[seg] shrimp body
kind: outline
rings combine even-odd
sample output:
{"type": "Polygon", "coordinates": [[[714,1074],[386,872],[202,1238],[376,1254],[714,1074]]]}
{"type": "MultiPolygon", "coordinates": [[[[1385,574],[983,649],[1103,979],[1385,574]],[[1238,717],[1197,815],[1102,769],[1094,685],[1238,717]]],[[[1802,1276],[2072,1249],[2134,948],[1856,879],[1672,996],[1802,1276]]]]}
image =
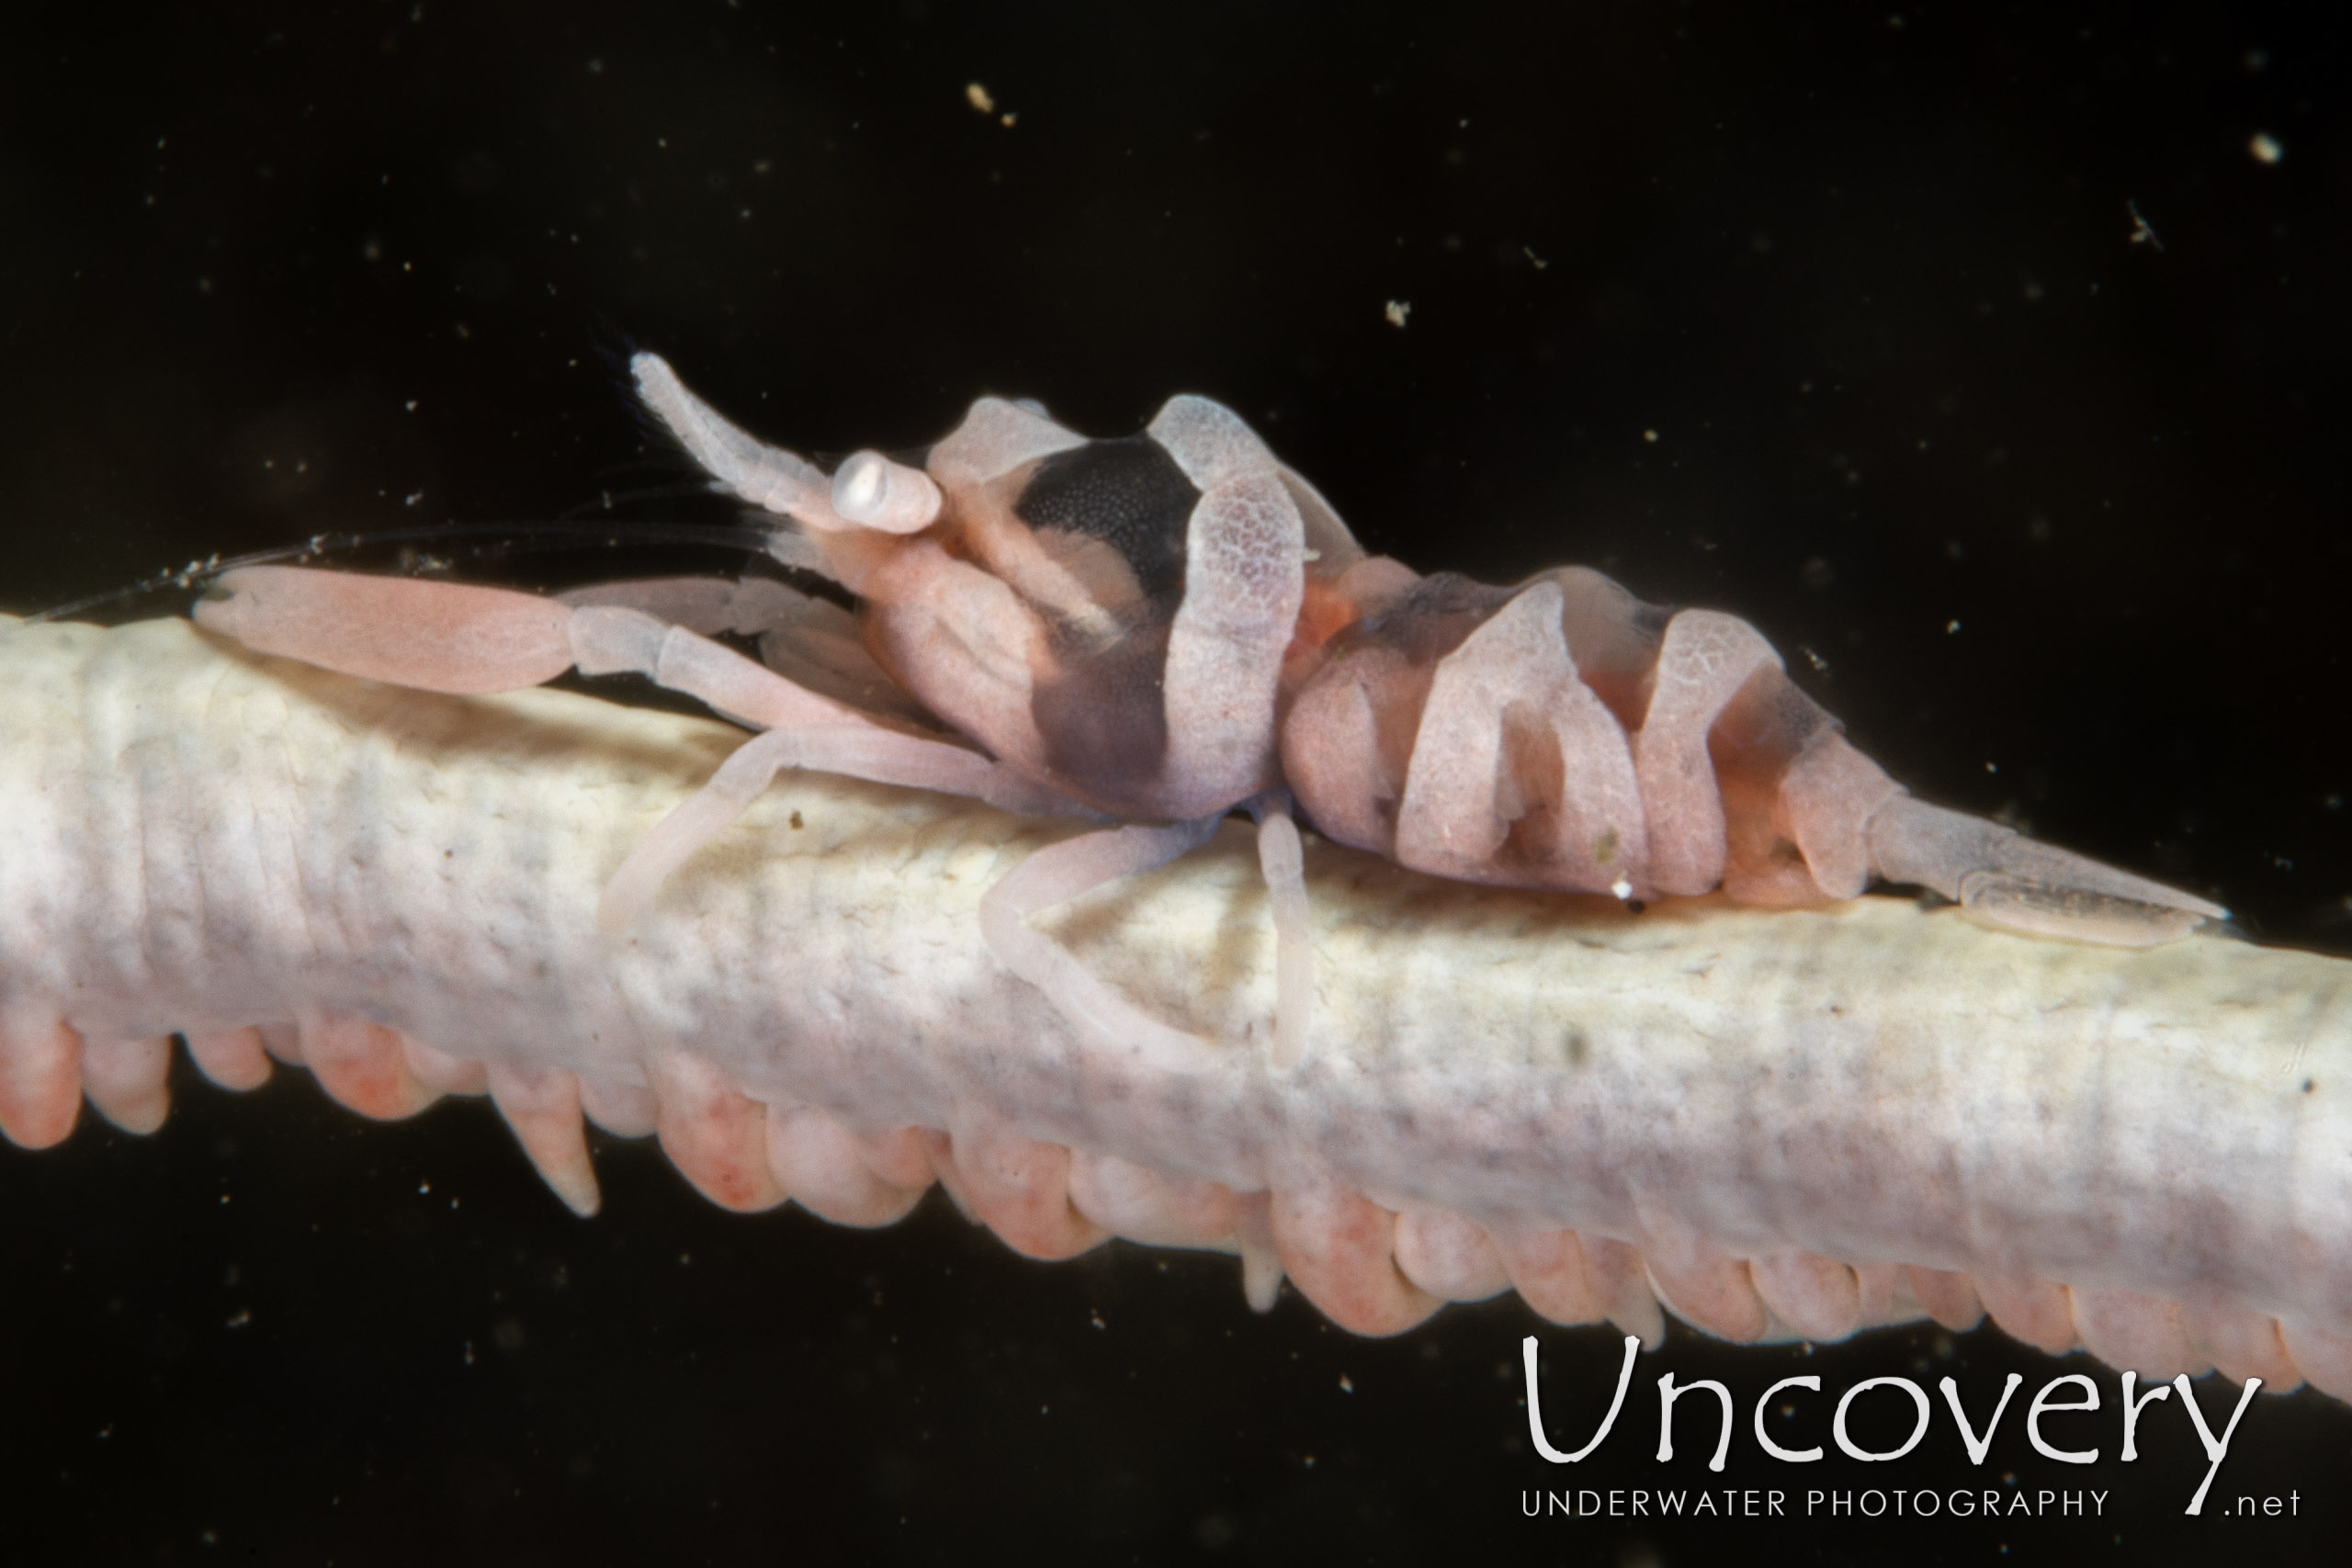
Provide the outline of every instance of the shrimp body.
{"type": "Polygon", "coordinates": [[[1639,899],[1723,891],[1740,902],[1789,906],[1855,897],[1875,874],[1933,887],[1996,923],[2131,945],[2173,938],[2222,911],[2214,906],[1917,802],[1845,740],[1837,721],[1792,682],[1765,637],[1736,616],[1652,606],[1589,568],[1556,568],[1506,589],[1366,556],[1332,508],[1227,408],[1180,395],[1138,435],[1090,442],[1028,405],[985,398],[915,468],[859,453],[821,493],[814,473],[781,495],[769,468],[742,473],[708,434],[716,419],[650,355],[638,367],[647,399],[722,481],[799,523],[834,576],[863,599],[866,641],[885,667],[928,708],[1030,776],[1118,817],[1195,818],[1283,785],[1326,835],[1425,872],[1467,881],[1639,899]],[[847,520],[883,510],[866,498],[885,491],[922,502],[878,526],[847,520]]]}
{"type": "Polygon", "coordinates": [[[1017,808],[1172,825],[1102,828],[1045,849],[998,884],[982,911],[989,945],[1101,1045],[1181,1059],[1203,1043],[1147,1017],[1097,981],[1027,919],[1083,891],[1185,853],[1239,806],[1258,816],[1282,973],[1272,1064],[1287,1069],[1304,1059],[1314,1001],[1294,803],[1328,837],[1453,880],[1644,900],[1720,891],[1745,904],[1804,905],[1858,896],[1873,877],[1935,889],[1985,922],[2032,933],[2139,947],[2171,941],[2225,911],[2204,900],[1915,799],[1852,746],[1747,622],[1712,609],[1662,610],[1587,568],[1557,568],[1504,588],[1368,557],[1328,502],[1229,410],[1195,395],[1172,398],[1139,434],[1090,441],[1029,403],[983,397],[940,442],[898,458],[863,450],[830,472],[737,429],[687,391],[662,360],[637,356],[639,393],[716,482],[779,518],[771,553],[854,594],[857,615],[763,581],[619,582],[552,601],[496,591],[260,568],[228,573],[198,618],[255,647],[349,671],[455,691],[534,683],[565,668],[639,671],[764,730],[625,863],[606,892],[606,929],[625,931],[674,867],[731,820],[784,765],[965,793],[1017,808]],[[759,665],[707,639],[720,629],[760,637],[759,665]]]}

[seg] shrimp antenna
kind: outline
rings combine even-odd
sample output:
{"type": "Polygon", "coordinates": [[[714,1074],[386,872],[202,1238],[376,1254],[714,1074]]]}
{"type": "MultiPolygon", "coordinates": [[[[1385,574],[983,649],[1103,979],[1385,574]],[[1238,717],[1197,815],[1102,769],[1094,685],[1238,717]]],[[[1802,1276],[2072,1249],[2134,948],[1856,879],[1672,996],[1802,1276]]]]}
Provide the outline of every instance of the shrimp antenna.
{"type": "Polygon", "coordinates": [[[87,597],[26,615],[27,622],[58,621],[82,616],[92,611],[156,592],[190,590],[236,568],[288,562],[304,563],[382,545],[495,537],[504,554],[573,548],[584,543],[651,546],[698,545],[763,555],[775,533],[773,523],[698,524],[604,518],[573,518],[549,521],[441,524],[381,531],[314,534],[302,541],[226,558],[217,555],[87,597]]]}

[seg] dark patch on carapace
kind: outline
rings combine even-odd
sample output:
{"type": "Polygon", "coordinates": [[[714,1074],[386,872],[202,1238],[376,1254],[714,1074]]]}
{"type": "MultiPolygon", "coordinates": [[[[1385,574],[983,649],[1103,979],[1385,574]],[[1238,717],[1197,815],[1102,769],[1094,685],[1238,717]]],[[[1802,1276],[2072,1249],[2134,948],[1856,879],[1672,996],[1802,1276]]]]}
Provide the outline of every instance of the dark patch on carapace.
{"type": "Polygon", "coordinates": [[[1381,612],[1354,622],[1331,640],[1330,648],[1335,656],[1359,645],[1394,649],[1413,664],[1431,666],[1456,649],[1468,637],[1512,599],[1518,591],[1482,584],[1454,572],[1437,572],[1423,578],[1381,612]]]}
{"type": "Polygon", "coordinates": [[[1097,441],[1044,457],[1013,510],[1033,529],[1071,533],[1100,540],[1114,549],[1134,572],[1142,592],[1153,603],[1170,606],[1181,596],[1185,572],[1189,523],[1201,494],[1165,450],[1147,434],[1097,441]]]}
{"type": "Polygon", "coordinates": [[[1054,671],[1037,681],[1032,694],[1032,715],[1046,746],[1046,760],[1057,774],[1091,803],[1112,811],[1141,811],[1164,767],[1168,739],[1163,689],[1170,623],[1160,620],[1141,626],[1115,640],[1094,649],[1064,648],[1054,671]]]}

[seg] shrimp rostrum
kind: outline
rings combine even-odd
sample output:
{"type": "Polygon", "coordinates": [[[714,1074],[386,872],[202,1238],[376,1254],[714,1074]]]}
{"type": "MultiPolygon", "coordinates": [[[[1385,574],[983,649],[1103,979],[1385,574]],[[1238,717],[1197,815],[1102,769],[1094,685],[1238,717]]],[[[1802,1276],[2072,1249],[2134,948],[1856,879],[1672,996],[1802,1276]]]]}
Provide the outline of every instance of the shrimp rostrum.
{"type": "Polygon", "coordinates": [[[1913,797],[1849,743],[1752,626],[1720,611],[1659,609],[1591,570],[1562,567],[1502,588],[1366,556],[1332,508],[1228,409],[1196,395],[1171,398],[1140,434],[1091,441],[1028,403],[983,397],[944,440],[914,453],[858,452],[827,471],[741,431],[687,391],[662,359],[640,353],[632,365],[642,399],[718,485],[778,518],[770,552],[854,596],[856,614],[764,578],[616,582],[552,599],[503,590],[267,566],[226,572],[195,611],[199,623],[261,650],[395,682],[460,694],[534,685],[564,671],[640,672],[760,731],[618,868],[599,915],[619,936],[664,881],[788,765],[976,796],[1017,811],[1066,813],[1096,825],[1025,860],[995,886],[982,907],[987,943],[1100,1048],[1184,1057],[1206,1044],[1144,1014],[1093,977],[1029,918],[1091,888],[1182,855],[1238,807],[1256,817],[1276,937],[1277,1004],[1271,1066],[1288,1071],[1307,1057],[1314,998],[1298,818],[1329,838],[1446,878],[1638,900],[1715,892],[1749,904],[1802,905],[1858,896],[1873,878],[1932,889],[1985,923],[2041,936],[2153,946],[2226,914],[2214,904],[1913,797]],[[714,639],[722,631],[758,637],[756,662],[714,639]]]}

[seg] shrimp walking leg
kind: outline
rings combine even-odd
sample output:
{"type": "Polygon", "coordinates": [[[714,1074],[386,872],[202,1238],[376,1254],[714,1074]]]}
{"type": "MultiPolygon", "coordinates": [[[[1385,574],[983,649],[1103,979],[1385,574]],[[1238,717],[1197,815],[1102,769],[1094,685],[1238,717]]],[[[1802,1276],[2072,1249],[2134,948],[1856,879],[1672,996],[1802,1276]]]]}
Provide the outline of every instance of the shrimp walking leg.
{"type": "Polygon", "coordinates": [[[1198,1061],[1207,1048],[1203,1041],[1160,1022],[1117,994],[1089,972],[1067,948],[1027,924],[1030,917],[1119,878],[1152,870],[1176,860],[1206,841],[1222,818],[1213,816],[1163,827],[1127,827],[1092,831],[1038,851],[994,885],[984,897],[981,908],[982,936],[997,960],[1045,994],[1063,1017],[1097,1044],[1112,1050],[1142,1054],[1174,1066],[1198,1061]]]}
{"type": "Polygon", "coordinates": [[[703,788],[672,811],[635,847],[607,885],[599,909],[599,923],[609,934],[623,934],[646,911],[670,874],[735,820],[766,789],[779,770],[796,768],[981,799],[1002,809],[1042,812],[1038,786],[966,749],[860,723],[782,726],[756,736],[732,753],[703,788]]]}
{"type": "Polygon", "coordinates": [[[1303,849],[1287,791],[1270,791],[1248,803],[1257,824],[1261,869],[1267,886],[1276,940],[1277,1006],[1272,1065],[1280,1072],[1298,1066],[1306,1055],[1314,1009],[1313,964],[1309,908],[1304,878],[1303,849]]]}

